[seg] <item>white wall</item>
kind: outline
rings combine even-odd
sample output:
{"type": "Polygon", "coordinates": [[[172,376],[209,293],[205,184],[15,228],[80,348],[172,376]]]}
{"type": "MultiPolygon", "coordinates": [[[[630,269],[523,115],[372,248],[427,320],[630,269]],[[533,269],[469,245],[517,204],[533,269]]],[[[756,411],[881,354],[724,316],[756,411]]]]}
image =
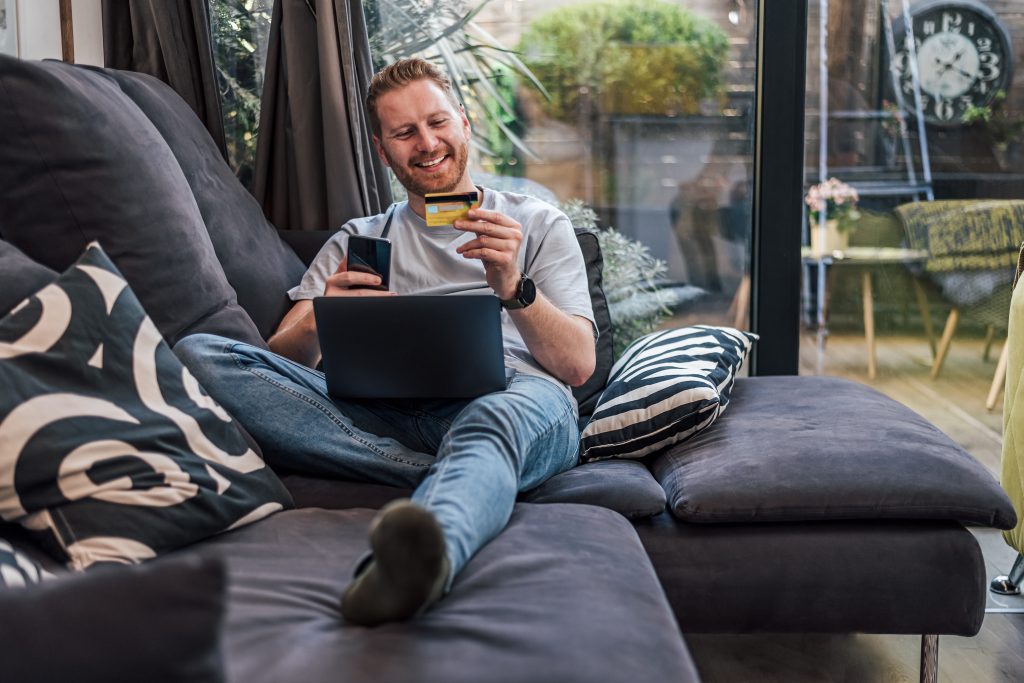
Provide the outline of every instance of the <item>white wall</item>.
{"type": "MultiPolygon", "coordinates": [[[[60,33],[59,6],[58,0],[17,0],[17,12],[19,36],[19,56],[26,59],[62,58],[60,33]]],[[[103,66],[101,0],[72,0],[72,13],[75,43],[75,63],[103,66]]]]}

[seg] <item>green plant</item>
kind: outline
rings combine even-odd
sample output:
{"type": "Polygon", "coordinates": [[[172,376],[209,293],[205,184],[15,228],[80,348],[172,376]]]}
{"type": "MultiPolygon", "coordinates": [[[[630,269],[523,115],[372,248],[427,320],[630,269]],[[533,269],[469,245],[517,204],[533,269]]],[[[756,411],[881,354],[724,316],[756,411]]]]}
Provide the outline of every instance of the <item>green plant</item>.
{"type": "Polygon", "coordinates": [[[210,0],[210,14],[211,34],[229,164],[244,185],[251,189],[254,172],[264,74],[264,61],[270,26],[273,0],[210,0]]]}
{"type": "Polygon", "coordinates": [[[652,256],[645,245],[629,238],[610,227],[599,229],[597,214],[580,200],[570,200],[559,207],[570,219],[574,227],[594,230],[597,234],[603,260],[603,285],[612,322],[614,355],[617,359],[632,341],[655,330],[671,313],[670,306],[680,298],[675,289],[659,287],[658,282],[667,270],[667,263],[652,256]]]}
{"type": "Polygon", "coordinates": [[[1005,105],[1006,95],[1005,91],[1000,90],[994,96],[991,105],[979,106],[970,105],[964,112],[960,120],[967,124],[979,124],[984,126],[989,132],[995,145],[1005,148],[1009,143],[1017,141],[1024,137],[1024,116],[1012,116],[1007,113],[1005,105]]]}
{"type": "Polygon", "coordinates": [[[727,35],[716,25],[682,7],[654,0],[600,1],[557,8],[537,18],[523,35],[519,45],[523,60],[550,92],[548,111],[554,117],[571,123],[601,110],[626,114],[678,115],[698,113],[702,101],[720,96],[722,85],[721,71],[729,49],[727,35]]]}

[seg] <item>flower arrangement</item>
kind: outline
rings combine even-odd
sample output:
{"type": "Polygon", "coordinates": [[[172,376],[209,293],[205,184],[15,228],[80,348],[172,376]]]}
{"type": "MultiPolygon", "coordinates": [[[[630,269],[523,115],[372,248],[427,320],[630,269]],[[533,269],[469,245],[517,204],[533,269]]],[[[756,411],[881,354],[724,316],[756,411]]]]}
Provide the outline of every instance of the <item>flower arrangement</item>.
{"type": "Polygon", "coordinates": [[[823,211],[827,220],[836,220],[839,230],[849,229],[851,222],[860,218],[856,207],[859,197],[857,190],[849,185],[833,177],[811,187],[806,196],[805,201],[810,209],[812,222],[816,222],[823,211]]]}

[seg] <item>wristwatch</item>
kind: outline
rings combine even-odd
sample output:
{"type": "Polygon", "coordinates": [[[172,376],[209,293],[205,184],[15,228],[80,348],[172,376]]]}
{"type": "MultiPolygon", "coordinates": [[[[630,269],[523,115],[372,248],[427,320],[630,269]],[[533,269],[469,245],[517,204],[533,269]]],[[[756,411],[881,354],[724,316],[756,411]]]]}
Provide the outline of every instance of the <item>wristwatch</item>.
{"type": "Polygon", "coordinates": [[[509,310],[523,309],[531,305],[536,300],[536,288],[534,282],[526,274],[522,274],[516,289],[514,298],[500,301],[501,305],[505,308],[509,310]]]}

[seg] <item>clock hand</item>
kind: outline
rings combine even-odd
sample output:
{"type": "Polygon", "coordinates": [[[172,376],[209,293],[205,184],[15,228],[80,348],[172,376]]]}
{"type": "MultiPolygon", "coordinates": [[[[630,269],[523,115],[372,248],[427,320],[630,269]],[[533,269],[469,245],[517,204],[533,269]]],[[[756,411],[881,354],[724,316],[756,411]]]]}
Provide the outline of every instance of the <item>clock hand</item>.
{"type": "Polygon", "coordinates": [[[961,50],[960,52],[955,55],[951,63],[949,64],[955,64],[963,56],[965,51],[961,50]]]}
{"type": "Polygon", "coordinates": [[[973,80],[975,76],[971,74],[960,68],[957,68],[957,71],[964,77],[968,79],[973,80]]]}

